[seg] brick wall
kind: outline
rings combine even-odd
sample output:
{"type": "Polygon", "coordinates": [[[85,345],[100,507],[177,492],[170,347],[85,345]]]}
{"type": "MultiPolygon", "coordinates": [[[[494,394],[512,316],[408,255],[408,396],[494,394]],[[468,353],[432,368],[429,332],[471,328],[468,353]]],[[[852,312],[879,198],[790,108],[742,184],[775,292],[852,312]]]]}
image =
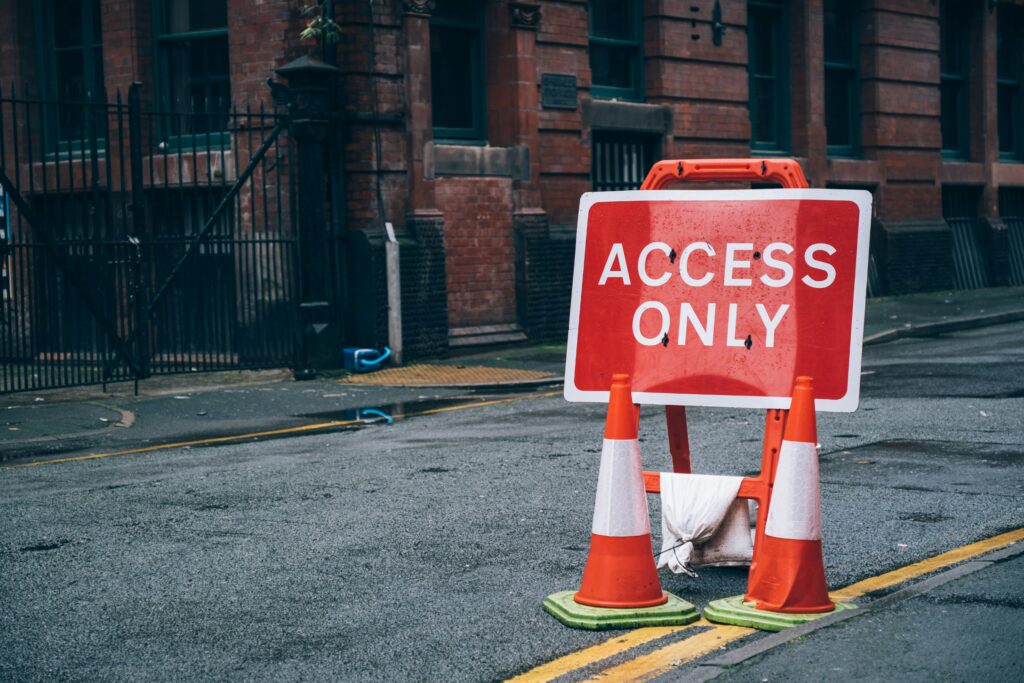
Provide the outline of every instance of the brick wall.
{"type": "Polygon", "coordinates": [[[517,215],[515,219],[516,259],[516,279],[518,316],[529,338],[536,341],[541,340],[564,341],[568,326],[575,245],[575,231],[565,229],[551,229],[542,215],[517,215]]]}
{"type": "MultiPolygon", "coordinates": [[[[403,341],[403,352],[406,358],[445,356],[448,350],[448,318],[446,297],[436,295],[445,291],[445,251],[442,219],[421,219],[406,224],[399,234],[403,341]]],[[[381,231],[350,230],[346,241],[347,263],[352,283],[359,286],[349,286],[347,344],[380,349],[388,344],[388,315],[386,273],[384,251],[384,235],[381,231]]]]}
{"type": "Polygon", "coordinates": [[[480,326],[515,321],[514,242],[512,227],[511,180],[503,178],[457,178],[444,178],[437,182],[437,207],[444,214],[445,224],[444,238],[447,276],[449,323],[452,328],[480,326]]]}
{"type": "MultiPolygon", "coordinates": [[[[747,2],[721,2],[725,31],[720,45],[714,44],[711,22],[714,0],[643,0],[645,101],[637,105],[591,100],[587,0],[535,0],[542,14],[536,30],[511,23],[506,0],[487,0],[485,32],[489,145],[479,153],[486,159],[493,147],[526,150],[528,169],[460,175],[433,167],[427,150],[434,149],[429,97],[429,20],[404,0],[337,0],[334,6],[343,36],[332,54],[339,68],[336,166],[345,191],[335,216],[338,227],[363,233],[368,257],[374,259],[385,219],[408,232],[410,278],[434,287],[434,303],[421,287],[402,286],[411,303],[405,312],[412,348],[442,350],[447,328],[518,322],[532,337],[556,338],[571,274],[571,245],[580,195],[591,189],[592,136],[595,130],[633,130],[657,140],[663,158],[749,156],[747,2]],[[578,101],[575,109],[545,108],[538,87],[543,74],[567,74],[576,78],[578,101]]],[[[1024,187],[1024,170],[999,160],[995,137],[995,13],[979,2],[971,27],[971,132],[970,159],[955,161],[942,158],[940,134],[939,13],[941,4],[930,0],[859,0],[860,149],[855,158],[832,158],[826,150],[823,56],[822,0],[789,1],[791,154],[801,162],[814,186],[871,188],[876,204],[875,254],[893,293],[949,286],[952,247],[940,207],[943,184],[983,186],[979,225],[998,226],[997,187],[1024,187]]],[[[236,102],[267,102],[266,79],[290,59],[315,50],[297,39],[306,21],[298,14],[301,3],[284,0],[228,0],[232,93],[236,102]]],[[[138,79],[145,83],[144,97],[151,97],[153,75],[150,0],[103,0],[106,81],[110,93],[138,79]]],[[[34,81],[34,54],[30,1],[0,2],[0,24],[18,27],[0,47],[0,81],[34,81]]],[[[382,318],[378,310],[357,327],[378,340],[382,318]]],[[[987,239],[993,263],[1003,263],[1004,239],[987,239]]],[[[380,272],[374,271],[372,288],[380,288],[380,272]]]]}

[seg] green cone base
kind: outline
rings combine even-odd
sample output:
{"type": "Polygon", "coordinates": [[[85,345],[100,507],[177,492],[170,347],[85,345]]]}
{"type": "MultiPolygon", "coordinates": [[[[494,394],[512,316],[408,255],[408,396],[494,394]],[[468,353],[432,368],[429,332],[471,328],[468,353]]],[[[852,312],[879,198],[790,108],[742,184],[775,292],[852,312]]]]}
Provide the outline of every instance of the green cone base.
{"type": "Polygon", "coordinates": [[[703,615],[706,619],[713,622],[754,628],[767,631],[779,631],[827,616],[836,612],[856,608],[853,604],[836,602],[834,610],[818,613],[787,613],[766,611],[755,608],[753,602],[745,602],[743,595],[739,595],[712,601],[704,608],[703,615]]]}
{"type": "Polygon", "coordinates": [[[658,606],[642,608],[602,608],[583,605],[575,602],[573,597],[577,591],[563,591],[548,596],[543,603],[543,609],[565,625],[575,628],[593,630],[634,628],[649,626],[684,625],[698,620],[700,616],[694,605],[671,594],[665,593],[669,602],[658,606]]]}

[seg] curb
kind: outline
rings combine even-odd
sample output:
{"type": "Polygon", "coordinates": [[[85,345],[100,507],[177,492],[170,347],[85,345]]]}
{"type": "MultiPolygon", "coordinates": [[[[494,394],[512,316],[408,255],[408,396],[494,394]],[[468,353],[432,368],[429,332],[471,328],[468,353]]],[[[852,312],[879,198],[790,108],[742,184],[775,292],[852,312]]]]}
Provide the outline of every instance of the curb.
{"type": "Polygon", "coordinates": [[[672,679],[678,681],[709,681],[743,663],[791,641],[808,635],[813,632],[929,592],[934,589],[987,568],[999,562],[1024,554],[1024,544],[1018,541],[1005,548],[999,549],[952,567],[874,600],[857,609],[834,613],[825,617],[781,632],[775,633],[703,662],[688,674],[672,679]]]}
{"type": "MultiPolygon", "coordinates": [[[[6,455],[10,452],[17,453],[18,449],[31,448],[41,444],[61,443],[104,434],[115,428],[125,429],[130,428],[135,424],[136,416],[134,412],[114,405],[106,405],[93,401],[84,401],[80,404],[99,407],[119,414],[119,420],[115,422],[106,422],[104,426],[60,435],[36,436],[17,439],[9,439],[4,441],[4,449],[0,451],[0,463],[11,458],[6,455]]],[[[56,402],[49,405],[58,405],[56,402]]]]}
{"type": "MultiPolygon", "coordinates": [[[[915,338],[935,336],[946,333],[980,328],[1014,322],[1024,321],[1024,309],[986,315],[965,317],[884,330],[864,337],[862,345],[867,346],[882,344],[905,338],[915,338]]],[[[482,384],[395,385],[390,386],[409,388],[420,387],[435,388],[450,388],[474,390],[511,390],[521,388],[540,388],[564,384],[564,376],[518,382],[482,384]]]]}
{"type": "Polygon", "coordinates": [[[895,328],[875,333],[864,338],[863,342],[864,346],[884,343],[910,337],[928,337],[946,333],[979,328],[1024,320],[1024,310],[1012,311],[988,315],[960,318],[916,325],[909,327],[895,328]]]}

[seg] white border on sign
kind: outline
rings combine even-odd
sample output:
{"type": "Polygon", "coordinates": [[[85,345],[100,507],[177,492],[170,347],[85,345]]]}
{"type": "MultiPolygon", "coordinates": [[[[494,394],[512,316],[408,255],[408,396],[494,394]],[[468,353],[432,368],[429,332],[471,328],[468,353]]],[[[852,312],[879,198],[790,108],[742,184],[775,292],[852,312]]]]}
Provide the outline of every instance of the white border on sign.
{"type": "MultiPolygon", "coordinates": [[[[800,199],[852,202],[860,209],[858,228],[847,393],[839,399],[815,399],[815,410],[829,412],[852,412],[857,409],[859,398],[872,198],[871,193],[863,190],[798,189],[739,190],[642,190],[618,192],[592,192],[583,194],[580,200],[565,373],[564,398],[576,402],[608,402],[610,391],[584,391],[575,386],[575,359],[577,348],[587,222],[591,208],[598,203],[640,201],[752,201],[778,199],[796,200],[800,199]]],[[[640,404],[777,409],[789,409],[791,396],[740,396],[633,392],[633,401],[640,404]]]]}

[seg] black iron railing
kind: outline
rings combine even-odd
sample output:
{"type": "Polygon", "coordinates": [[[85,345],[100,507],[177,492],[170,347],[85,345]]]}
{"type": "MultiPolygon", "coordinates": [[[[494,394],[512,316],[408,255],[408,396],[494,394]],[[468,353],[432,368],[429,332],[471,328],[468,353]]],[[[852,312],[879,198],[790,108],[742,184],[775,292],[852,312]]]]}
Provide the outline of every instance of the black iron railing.
{"type": "Polygon", "coordinates": [[[261,106],[183,113],[146,107],[137,85],[124,97],[118,92],[111,102],[55,102],[9,88],[0,90],[0,228],[0,392],[137,379],[150,374],[290,365],[295,354],[298,250],[292,205],[294,169],[284,132],[288,118],[261,106]],[[61,139],[53,120],[81,120],[82,140],[61,139]]]}

